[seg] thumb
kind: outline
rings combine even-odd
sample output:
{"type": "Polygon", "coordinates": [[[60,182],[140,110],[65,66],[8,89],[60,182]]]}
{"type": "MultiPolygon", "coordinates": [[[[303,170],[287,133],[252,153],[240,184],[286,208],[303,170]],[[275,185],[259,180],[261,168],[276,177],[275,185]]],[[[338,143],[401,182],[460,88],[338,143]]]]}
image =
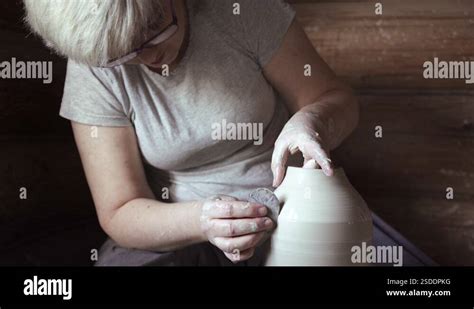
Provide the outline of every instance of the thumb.
{"type": "Polygon", "coordinates": [[[283,180],[284,176],[284,168],[288,159],[289,155],[289,151],[287,146],[285,145],[276,144],[275,147],[272,157],[272,164],[271,164],[273,176],[274,176],[273,183],[273,187],[276,187],[280,185],[283,180]]]}

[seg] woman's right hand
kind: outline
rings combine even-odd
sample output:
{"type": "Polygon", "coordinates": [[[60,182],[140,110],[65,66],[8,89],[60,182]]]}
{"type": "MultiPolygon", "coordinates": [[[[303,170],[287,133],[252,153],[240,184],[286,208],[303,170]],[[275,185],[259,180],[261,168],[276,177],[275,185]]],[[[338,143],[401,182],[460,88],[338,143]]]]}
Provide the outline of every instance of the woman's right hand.
{"type": "Polygon", "coordinates": [[[264,205],[248,202],[240,201],[233,197],[220,195],[211,198],[203,202],[200,220],[202,233],[207,240],[224,252],[227,258],[234,263],[247,260],[253,256],[255,247],[262,243],[269,235],[268,231],[272,229],[275,225],[271,219],[267,216],[268,210],[264,205]]]}

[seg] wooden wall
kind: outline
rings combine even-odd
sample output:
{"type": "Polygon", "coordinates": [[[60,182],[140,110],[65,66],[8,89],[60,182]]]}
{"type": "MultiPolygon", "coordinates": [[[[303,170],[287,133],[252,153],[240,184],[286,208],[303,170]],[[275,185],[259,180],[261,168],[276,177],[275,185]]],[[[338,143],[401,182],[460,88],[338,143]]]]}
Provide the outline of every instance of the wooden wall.
{"type": "Polygon", "coordinates": [[[298,18],[317,49],[338,75],[344,77],[358,92],[362,109],[360,127],[336,152],[336,156],[344,167],[355,186],[363,195],[372,209],[440,263],[446,265],[474,265],[474,85],[468,85],[462,80],[427,80],[423,78],[423,63],[436,57],[448,61],[474,60],[474,4],[470,1],[430,0],[392,0],[383,2],[383,16],[375,15],[375,1],[297,1],[298,18]],[[383,139],[375,138],[375,126],[383,126],[383,139]],[[446,187],[453,187],[455,199],[447,200],[446,187]]]}
{"type": "MultiPolygon", "coordinates": [[[[293,1],[300,21],[317,49],[336,72],[355,87],[361,102],[361,122],[357,131],[333,154],[344,167],[354,185],[362,194],[372,209],[440,263],[446,265],[474,265],[474,103],[472,99],[474,88],[460,80],[424,80],[422,74],[422,64],[436,56],[445,60],[474,60],[474,6],[471,1],[435,0],[389,0],[383,1],[383,16],[376,16],[373,1],[293,1]],[[375,126],[383,126],[383,139],[375,138],[375,126]],[[454,188],[454,200],[446,200],[446,187],[454,188]]],[[[0,60],[16,57],[21,59],[54,60],[54,83],[45,87],[40,81],[0,81],[0,249],[0,265],[90,265],[89,252],[101,244],[105,236],[99,227],[68,122],[58,117],[65,67],[65,61],[49,53],[35,37],[28,37],[20,21],[22,5],[0,2],[0,60]],[[18,189],[23,186],[28,189],[28,200],[18,200],[18,189]]]]}

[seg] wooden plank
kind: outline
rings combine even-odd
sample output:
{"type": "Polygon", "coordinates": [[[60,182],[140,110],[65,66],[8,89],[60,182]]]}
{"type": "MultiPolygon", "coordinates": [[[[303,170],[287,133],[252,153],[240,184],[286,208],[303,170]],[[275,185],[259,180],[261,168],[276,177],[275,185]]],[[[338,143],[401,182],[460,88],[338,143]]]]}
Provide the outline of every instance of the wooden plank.
{"type": "Polygon", "coordinates": [[[445,96],[441,93],[436,94],[414,95],[410,93],[382,92],[360,95],[361,109],[361,123],[352,136],[333,154],[337,161],[346,171],[351,182],[367,201],[372,210],[376,212],[408,238],[443,265],[472,265],[474,261],[474,182],[474,127],[474,104],[471,103],[472,93],[445,96]],[[383,126],[383,138],[379,139],[375,138],[375,127],[379,125],[383,126]],[[454,189],[454,200],[446,199],[446,190],[449,186],[454,189]]]}
{"type": "MultiPolygon", "coordinates": [[[[460,80],[426,80],[422,78],[423,63],[436,57],[446,60],[474,60],[474,34],[471,30],[474,24],[474,7],[469,0],[439,0],[435,1],[423,0],[417,1],[394,0],[383,2],[384,8],[382,17],[374,14],[374,3],[370,1],[302,1],[295,4],[299,20],[303,25],[313,43],[324,58],[338,74],[342,76],[357,88],[389,88],[464,89],[473,88],[460,80]]],[[[37,58],[53,57],[59,66],[64,66],[64,61],[51,55],[38,39],[33,36],[26,38],[28,32],[19,20],[21,13],[21,5],[18,1],[15,6],[2,4],[7,13],[0,16],[2,44],[6,44],[10,48],[0,51],[0,59],[7,59],[14,55],[20,58],[33,55],[37,58]]],[[[60,82],[63,72],[62,67],[57,69],[55,80],[60,82]]]]}
{"type": "Polygon", "coordinates": [[[352,170],[360,183],[364,192],[371,190],[383,195],[389,194],[394,181],[402,192],[394,190],[395,195],[402,193],[416,195],[422,193],[440,197],[444,197],[446,187],[455,187],[458,198],[474,201],[474,165],[472,161],[474,154],[474,106],[470,101],[471,96],[449,96],[449,101],[446,97],[433,95],[364,95],[360,97],[361,107],[361,118],[360,125],[350,138],[334,153],[340,163],[352,170]],[[376,126],[381,126],[383,130],[383,138],[375,138],[376,126]]]}
{"type": "Polygon", "coordinates": [[[375,16],[374,1],[318,1],[295,4],[298,18],[317,50],[336,72],[347,80],[355,87],[364,89],[371,88],[448,89],[472,89],[472,85],[467,85],[461,80],[424,80],[423,75],[423,63],[436,57],[448,61],[461,61],[474,60],[474,7],[469,0],[452,1],[448,0],[430,1],[426,0],[414,1],[393,0],[382,2],[384,7],[382,16],[375,16]]]}
{"type": "Polygon", "coordinates": [[[371,209],[404,235],[408,239],[441,265],[460,266],[472,266],[474,261],[474,208],[472,202],[439,200],[419,196],[410,198],[394,196],[390,198],[373,196],[363,196],[371,209]]]}

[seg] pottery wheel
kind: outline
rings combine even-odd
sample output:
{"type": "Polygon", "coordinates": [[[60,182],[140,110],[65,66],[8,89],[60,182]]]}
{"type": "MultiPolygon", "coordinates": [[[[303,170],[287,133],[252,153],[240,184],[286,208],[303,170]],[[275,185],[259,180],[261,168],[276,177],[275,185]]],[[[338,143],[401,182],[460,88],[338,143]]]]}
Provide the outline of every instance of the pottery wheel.
{"type": "Polygon", "coordinates": [[[249,194],[249,201],[252,202],[264,205],[268,208],[268,215],[276,224],[280,210],[280,202],[274,193],[270,190],[266,188],[258,188],[249,194]]]}

